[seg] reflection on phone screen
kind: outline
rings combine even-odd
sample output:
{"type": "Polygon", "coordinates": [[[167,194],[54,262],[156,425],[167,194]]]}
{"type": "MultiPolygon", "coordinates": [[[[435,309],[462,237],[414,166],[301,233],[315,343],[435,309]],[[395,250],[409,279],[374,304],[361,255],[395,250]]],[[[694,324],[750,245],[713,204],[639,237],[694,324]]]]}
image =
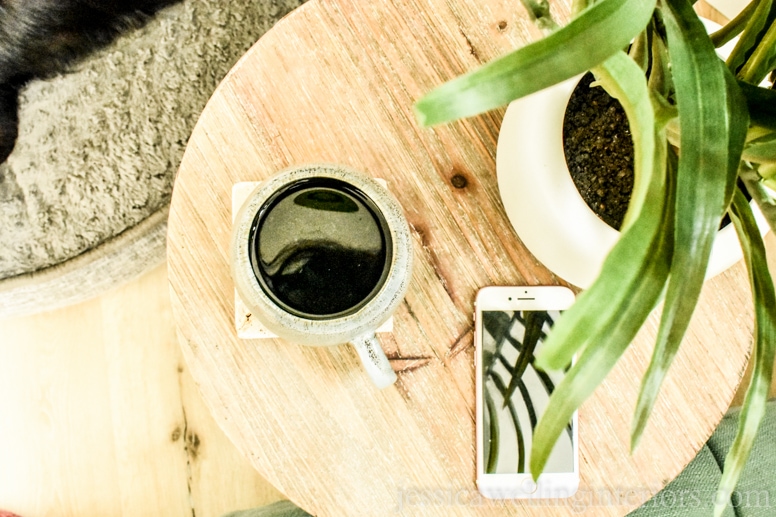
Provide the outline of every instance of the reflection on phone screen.
{"type": "MultiPolygon", "coordinates": [[[[560,311],[482,311],[483,334],[482,355],[483,432],[483,445],[485,473],[529,473],[530,452],[536,426],[547,406],[550,396],[563,377],[565,372],[542,372],[533,367],[535,353],[539,350],[554,322],[560,316],[560,311]]],[[[561,435],[550,456],[545,468],[544,473],[574,473],[574,457],[571,421],[565,432],[561,435]]]]}

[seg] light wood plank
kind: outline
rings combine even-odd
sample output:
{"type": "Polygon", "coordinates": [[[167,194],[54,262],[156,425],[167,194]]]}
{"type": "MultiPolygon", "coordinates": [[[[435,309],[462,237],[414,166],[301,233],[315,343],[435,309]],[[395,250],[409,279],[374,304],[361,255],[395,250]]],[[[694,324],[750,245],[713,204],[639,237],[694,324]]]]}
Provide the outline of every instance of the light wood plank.
{"type": "Polygon", "coordinates": [[[107,354],[106,366],[108,377],[107,389],[110,396],[108,415],[111,420],[117,467],[119,472],[120,509],[122,516],[136,513],[137,499],[142,495],[145,504],[162,514],[174,515],[182,511],[190,504],[187,494],[187,457],[182,440],[171,439],[185,424],[185,412],[181,402],[178,369],[180,357],[169,322],[170,316],[169,302],[157,285],[164,279],[163,269],[140,279],[134,285],[106,295],[101,300],[102,317],[97,322],[103,331],[101,343],[107,354]],[[158,464],[160,468],[150,469],[148,464],[158,464]]]}
{"type": "Polygon", "coordinates": [[[704,0],[699,0],[694,6],[696,12],[701,16],[718,24],[723,25],[730,19],[716,8],[708,3],[704,0]]]}
{"type": "Polygon", "coordinates": [[[110,409],[111,405],[106,353],[102,345],[101,307],[98,300],[66,310],[2,323],[0,350],[0,416],[0,501],[10,509],[24,515],[119,515],[120,492],[118,467],[110,409]]]}
{"type": "Polygon", "coordinates": [[[0,321],[0,506],[24,516],[140,516],[155,515],[215,517],[236,509],[259,506],[283,498],[245,460],[217,426],[204,405],[181,356],[172,321],[165,266],[161,267],[125,286],[81,305],[30,317],[0,321]]]}
{"type": "Polygon", "coordinates": [[[726,18],[731,19],[738,15],[741,11],[749,2],[748,0],[708,0],[708,4],[726,18]]]}
{"type": "Polygon", "coordinates": [[[286,498],[261,476],[241,454],[224,433],[203,403],[199,390],[184,363],[180,362],[185,367],[180,377],[182,402],[186,410],[186,424],[187,432],[182,437],[186,442],[191,499],[197,517],[218,517],[228,512],[236,510],[259,507],[286,498]]]}

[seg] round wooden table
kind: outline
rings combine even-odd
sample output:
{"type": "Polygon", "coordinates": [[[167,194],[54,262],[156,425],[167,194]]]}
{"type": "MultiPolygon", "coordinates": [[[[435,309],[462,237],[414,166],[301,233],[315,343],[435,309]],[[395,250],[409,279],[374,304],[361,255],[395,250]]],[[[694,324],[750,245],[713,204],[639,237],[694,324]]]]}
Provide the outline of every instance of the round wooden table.
{"type": "MultiPolygon", "coordinates": [[[[577,498],[562,501],[496,502],[480,499],[475,484],[473,338],[473,299],[478,288],[489,285],[563,284],[526,251],[507,220],[498,194],[494,162],[502,110],[432,129],[418,128],[412,112],[413,103],[436,85],[541,35],[515,0],[311,0],[283,20],[251,48],[217,89],[193,132],[175,184],[169,222],[168,259],[172,301],[183,353],[208,407],[227,435],[263,476],[298,505],[315,515],[508,515],[523,506],[522,515],[625,515],[674,478],[698,451],[722,417],[743,374],[751,341],[752,309],[742,263],[707,283],[688,335],[672,369],[640,447],[632,456],[628,448],[630,421],[641,375],[647,365],[656,324],[655,315],[606,381],[582,407],[579,416],[581,486],[577,498]],[[284,167],[313,162],[342,163],[385,180],[402,205],[413,230],[415,263],[413,283],[394,317],[393,332],[380,337],[399,379],[395,385],[379,392],[370,383],[352,347],[309,348],[277,340],[240,340],[235,332],[233,283],[230,274],[231,188],[235,182],[263,180],[284,167]]],[[[567,16],[565,4],[553,4],[559,19],[567,16]]]]}

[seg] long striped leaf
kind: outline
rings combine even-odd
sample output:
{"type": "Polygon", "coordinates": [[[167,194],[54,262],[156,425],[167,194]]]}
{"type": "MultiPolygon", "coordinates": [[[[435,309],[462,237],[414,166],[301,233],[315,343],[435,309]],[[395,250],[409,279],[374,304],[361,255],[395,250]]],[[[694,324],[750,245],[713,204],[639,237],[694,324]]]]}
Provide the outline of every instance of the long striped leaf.
{"type": "Polygon", "coordinates": [[[748,142],[747,143],[742,155],[742,159],[752,162],[761,164],[766,163],[776,163],[776,132],[772,132],[764,136],[748,142]]]}
{"type": "Polygon", "coordinates": [[[728,57],[727,64],[732,73],[736,75],[757,43],[759,35],[766,25],[766,22],[773,6],[773,0],[759,0],[753,14],[748,18],[747,23],[739,39],[734,48],[728,57]]]}
{"type": "MultiPolygon", "coordinates": [[[[640,216],[618,242],[606,260],[603,274],[578,300],[553,327],[564,325],[565,316],[575,313],[589,343],[554,392],[534,434],[535,438],[531,453],[531,473],[536,480],[546,464],[555,442],[568,424],[574,412],[605,378],[625,351],[661,295],[668,274],[672,244],[673,198],[672,178],[675,159],[670,162],[668,183],[663,171],[656,171],[652,178],[645,208],[640,216]],[[591,311],[592,306],[585,298],[596,300],[603,294],[612,293],[607,281],[618,268],[609,265],[627,264],[626,270],[628,283],[620,289],[629,296],[611,301],[611,307],[605,307],[602,315],[591,311]],[[635,264],[631,263],[630,255],[639,256],[635,264]],[[649,252],[649,257],[644,257],[645,250],[649,252]]],[[[655,161],[657,170],[665,166],[666,160],[655,161]]],[[[548,338],[548,345],[553,339],[554,331],[548,338]]],[[[543,352],[540,352],[537,362],[541,360],[543,352]]]]}
{"type": "Polygon", "coordinates": [[[416,117],[422,125],[428,126],[475,115],[504,105],[513,100],[543,89],[593,68],[628,45],[630,41],[645,28],[654,10],[656,0],[601,0],[583,11],[567,25],[544,38],[510,53],[483,66],[476,70],[448,82],[430,92],[415,104],[416,117]]]}
{"type": "Polygon", "coordinates": [[[738,15],[724,26],[712,34],[710,36],[714,45],[718,48],[724,45],[733,39],[742,32],[748,23],[760,0],[753,0],[748,3],[738,15]]]}
{"type": "Polygon", "coordinates": [[[668,274],[673,244],[673,208],[675,155],[668,161],[664,128],[655,126],[651,116],[645,121],[636,116],[641,110],[632,110],[630,104],[650,102],[642,70],[629,59],[630,65],[614,66],[609,60],[605,64],[610,81],[623,85],[633,83],[633,88],[621,88],[626,95],[621,101],[626,110],[631,125],[646,124],[639,129],[642,133],[650,130],[656,133],[652,169],[642,171],[647,188],[640,211],[605,260],[601,273],[592,286],[581,294],[576,302],[555,324],[535,361],[538,369],[563,369],[579,350],[583,352],[556,389],[537,427],[531,454],[531,472],[536,479],[543,468],[556,441],[567,425],[573,413],[601,382],[624,352],[656,304],[663,290],[668,274]]]}
{"type": "Polygon", "coordinates": [[[752,356],[753,372],[739,418],[739,427],[733,443],[725,459],[723,473],[715,503],[715,517],[721,516],[743,470],[751,451],[756,434],[763,416],[773,373],[774,360],[776,353],[776,295],[773,282],[767,265],[765,248],[750,208],[743,194],[739,191],[735,195],[731,213],[731,218],[736,228],[743,251],[753,290],[756,322],[754,352],[752,356]]]}
{"type": "Polygon", "coordinates": [[[769,25],[762,38],[758,40],[757,45],[742,67],[738,75],[743,80],[754,84],[758,84],[767,77],[776,65],[776,5],[772,9],[769,25]]]}
{"type": "Polygon", "coordinates": [[[634,184],[630,201],[622,226],[622,232],[638,217],[643,207],[649,185],[648,178],[653,168],[653,161],[655,157],[655,114],[643,73],[637,74],[632,61],[623,51],[606,60],[605,64],[594,69],[596,79],[610,95],[619,101],[626,113],[629,123],[634,149],[634,184]]]}
{"type": "Polygon", "coordinates": [[[680,130],[680,154],[677,185],[674,251],[659,331],[650,364],[642,380],[632,427],[631,444],[635,448],[645,427],[663,380],[684,336],[701,291],[714,239],[733,192],[748,122],[745,102],[731,74],[721,63],[703,25],[687,0],[666,0],[664,14],[669,50],[672,61],[680,130]]]}
{"type": "MultiPolygon", "coordinates": [[[[602,272],[592,287],[581,294],[572,308],[564,313],[555,325],[537,358],[539,368],[550,369],[561,369],[568,365],[575,354],[591,342],[592,336],[600,334],[622,304],[630,303],[634,298],[629,289],[641,281],[641,266],[652,259],[652,252],[647,244],[653,236],[653,229],[646,230],[640,227],[639,238],[630,239],[630,222],[623,232],[623,236],[612,251],[602,267],[602,272]]],[[[660,178],[660,188],[664,188],[663,178],[665,165],[665,137],[661,130],[656,138],[655,121],[643,72],[634,62],[621,52],[605,62],[596,72],[609,91],[615,92],[627,115],[632,132],[640,137],[633,141],[639,151],[634,163],[637,181],[628,215],[629,220],[636,221],[643,215],[648,193],[659,198],[662,205],[663,193],[652,184],[660,178]],[[653,172],[655,166],[659,168],[658,177],[653,172]]],[[[644,320],[630,320],[634,333],[644,320]]],[[[654,211],[658,199],[652,199],[650,210],[654,211]]],[[[651,304],[646,311],[653,309],[651,304]]]]}
{"type": "Polygon", "coordinates": [[[738,81],[739,86],[746,99],[748,110],[753,123],[767,128],[776,130],[776,91],[753,85],[742,81],[738,81]]]}

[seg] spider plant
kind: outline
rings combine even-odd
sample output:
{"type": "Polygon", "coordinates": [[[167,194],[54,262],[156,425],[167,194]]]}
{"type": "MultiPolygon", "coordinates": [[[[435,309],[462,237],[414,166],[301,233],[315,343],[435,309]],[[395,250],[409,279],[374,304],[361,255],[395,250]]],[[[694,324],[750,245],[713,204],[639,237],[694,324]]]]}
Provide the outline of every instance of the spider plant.
{"type": "Polygon", "coordinates": [[[726,211],[730,215],[741,243],[753,293],[756,320],[752,359],[753,371],[741,412],[737,435],[725,462],[715,513],[720,516],[741,474],[763,415],[776,352],[776,297],[763,243],[744,191],[754,199],[773,230],[776,226],[776,131],[776,91],[761,85],[776,68],[776,0],[753,0],[740,15],[710,37],[688,0],[574,0],[570,21],[561,28],[552,17],[547,2],[540,0],[521,0],[531,16],[545,32],[545,37],[438,87],[415,104],[417,119],[426,126],[480,114],[589,70],[601,86],[624,106],[634,142],[634,189],[618,243],[608,255],[598,279],[558,321],[535,361],[538,368],[561,369],[575,354],[578,360],[555,391],[537,428],[529,465],[534,478],[543,470],[552,447],[578,407],[606,377],[660,300],[664,301],[652,359],[643,378],[632,425],[631,446],[636,448],[663,381],[683,338],[701,290],[714,236],[726,211]],[[714,49],[737,37],[737,42],[727,61],[720,60],[714,49]]]}

